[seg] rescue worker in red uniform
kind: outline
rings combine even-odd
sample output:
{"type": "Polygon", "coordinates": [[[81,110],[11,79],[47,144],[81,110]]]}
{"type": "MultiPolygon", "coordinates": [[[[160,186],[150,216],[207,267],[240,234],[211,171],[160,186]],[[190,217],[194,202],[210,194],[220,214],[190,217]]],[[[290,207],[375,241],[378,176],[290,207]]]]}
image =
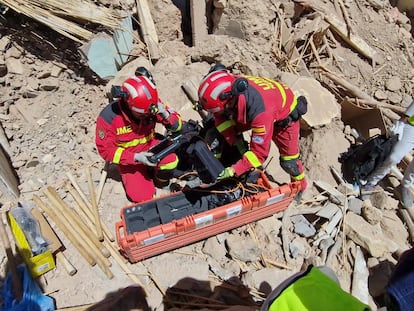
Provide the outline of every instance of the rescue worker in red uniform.
{"type": "Polygon", "coordinates": [[[230,145],[236,145],[242,155],[241,159],[220,173],[219,179],[240,175],[253,168],[260,168],[268,157],[272,139],[279,149],[281,166],[291,177],[292,181],[300,181],[302,191],[306,189],[307,185],[299,151],[300,118],[307,110],[307,101],[302,95],[298,99],[291,89],[281,83],[268,78],[248,76],[237,76],[229,73],[222,64],[214,66],[200,83],[198,94],[200,103],[205,110],[213,114],[216,128],[230,145]],[[242,132],[251,130],[251,139],[247,150],[242,138],[242,132]]]}
{"type": "Polygon", "coordinates": [[[161,123],[172,132],[177,132],[181,131],[182,121],[180,115],[169,107],[159,99],[157,90],[151,75],[142,75],[137,75],[127,79],[122,85],[122,91],[119,97],[102,110],[96,121],[96,144],[98,152],[105,161],[117,164],[128,199],[133,202],[139,202],[153,198],[156,190],[154,184],[162,186],[169,182],[178,163],[178,159],[175,153],[167,155],[157,163],[150,162],[149,157],[153,154],[148,150],[161,140],[155,139],[155,129],[156,123],[161,123]]]}

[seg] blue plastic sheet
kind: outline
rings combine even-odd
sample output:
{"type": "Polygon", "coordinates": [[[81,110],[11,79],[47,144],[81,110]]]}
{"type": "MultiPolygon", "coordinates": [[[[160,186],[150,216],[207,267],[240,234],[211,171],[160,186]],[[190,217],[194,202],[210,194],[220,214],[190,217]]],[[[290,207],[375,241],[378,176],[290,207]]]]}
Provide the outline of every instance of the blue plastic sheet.
{"type": "Polygon", "coordinates": [[[25,265],[21,265],[17,267],[17,268],[22,278],[23,296],[21,300],[19,301],[16,300],[13,295],[13,291],[12,278],[10,273],[8,273],[5,279],[3,286],[2,294],[3,304],[1,311],[51,311],[55,310],[54,303],[53,299],[43,294],[41,290],[35,280],[31,277],[30,273],[25,265]]]}

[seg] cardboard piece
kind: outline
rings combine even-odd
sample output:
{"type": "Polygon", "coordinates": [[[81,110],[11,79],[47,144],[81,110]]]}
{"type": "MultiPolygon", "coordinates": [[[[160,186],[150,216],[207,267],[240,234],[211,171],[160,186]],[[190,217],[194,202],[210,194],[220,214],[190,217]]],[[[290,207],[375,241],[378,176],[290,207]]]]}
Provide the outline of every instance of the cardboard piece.
{"type": "Polygon", "coordinates": [[[344,100],[342,103],[342,119],[345,124],[350,126],[355,129],[366,139],[377,134],[386,134],[386,127],[383,115],[380,109],[374,108],[366,108],[360,107],[348,101],[344,100]]]}
{"type": "Polygon", "coordinates": [[[38,221],[40,228],[41,233],[43,237],[48,243],[48,247],[51,251],[53,253],[64,248],[62,243],[43,215],[38,208],[31,208],[31,213],[36,220],[38,221]]]}

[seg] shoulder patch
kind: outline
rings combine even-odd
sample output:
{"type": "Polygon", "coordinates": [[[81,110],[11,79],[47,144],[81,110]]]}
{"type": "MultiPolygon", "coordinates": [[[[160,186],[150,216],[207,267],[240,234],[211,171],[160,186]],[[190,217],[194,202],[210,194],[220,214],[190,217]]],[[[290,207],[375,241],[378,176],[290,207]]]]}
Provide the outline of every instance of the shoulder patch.
{"type": "Polygon", "coordinates": [[[101,129],[98,129],[98,136],[100,139],[104,139],[105,137],[105,131],[101,129]]]}
{"type": "Polygon", "coordinates": [[[262,136],[252,136],[251,140],[256,143],[259,144],[263,144],[264,140],[262,136]]]}

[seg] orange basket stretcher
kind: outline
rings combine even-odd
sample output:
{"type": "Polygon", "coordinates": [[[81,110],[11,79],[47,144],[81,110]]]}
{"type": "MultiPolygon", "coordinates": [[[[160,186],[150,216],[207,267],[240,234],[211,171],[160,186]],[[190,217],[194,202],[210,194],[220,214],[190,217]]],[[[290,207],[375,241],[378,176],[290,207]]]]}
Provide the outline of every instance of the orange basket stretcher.
{"type": "Polygon", "coordinates": [[[224,205],[177,219],[171,220],[170,222],[156,225],[143,230],[136,229],[135,222],[142,221],[141,217],[133,217],[135,211],[148,209],[159,200],[166,199],[173,202],[175,197],[180,200],[181,191],[155,199],[137,204],[133,204],[123,207],[120,212],[121,220],[116,223],[116,237],[122,254],[132,263],[205,239],[212,236],[270,216],[287,208],[300,190],[300,182],[293,182],[277,187],[272,187],[265,173],[261,172],[256,184],[263,190],[257,193],[224,205]]]}

